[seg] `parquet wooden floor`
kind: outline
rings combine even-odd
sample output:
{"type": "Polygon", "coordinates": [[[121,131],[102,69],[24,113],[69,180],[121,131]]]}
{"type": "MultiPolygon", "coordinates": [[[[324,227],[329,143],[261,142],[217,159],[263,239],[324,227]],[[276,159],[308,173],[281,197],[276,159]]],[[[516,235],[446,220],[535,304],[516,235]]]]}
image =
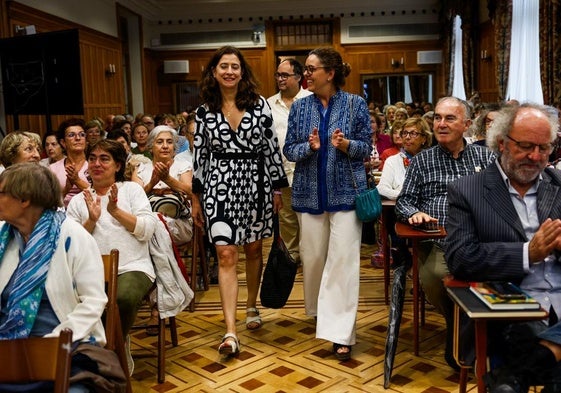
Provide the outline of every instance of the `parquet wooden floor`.
{"type": "MultiPolygon", "coordinates": [[[[245,285],[242,263],[239,270],[240,292],[238,307],[238,327],[241,349],[240,357],[226,360],[218,356],[217,347],[224,332],[224,327],[217,285],[211,285],[210,291],[196,291],[197,304],[194,313],[184,311],[177,316],[179,346],[172,347],[168,337],[166,368],[166,382],[157,384],[156,337],[147,336],[143,330],[136,330],[132,336],[132,351],[135,362],[132,384],[134,392],[367,392],[439,393],[458,392],[458,375],[443,360],[445,335],[443,319],[429,308],[426,314],[426,323],[420,332],[420,357],[413,356],[412,306],[410,296],[406,300],[401,330],[390,389],[383,389],[383,364],[388,308],[384,303],[382,270],[370,266],[370,256],[374,250],[373,246],[364,245],[362,250],[360,300],[357,322],[357,344],[353,348],[352,361],[338,362],[333,356],[330,343],[316,338],[314,319],[306,316],[303,309],[302,275],[298,274],[292,294],[286,307],[280,310],[260,309],[265,324],[257,331],[245,330],[245,285]]],[[[468,391],[476,391],[473,375],[469,376],[468,391]]]]}

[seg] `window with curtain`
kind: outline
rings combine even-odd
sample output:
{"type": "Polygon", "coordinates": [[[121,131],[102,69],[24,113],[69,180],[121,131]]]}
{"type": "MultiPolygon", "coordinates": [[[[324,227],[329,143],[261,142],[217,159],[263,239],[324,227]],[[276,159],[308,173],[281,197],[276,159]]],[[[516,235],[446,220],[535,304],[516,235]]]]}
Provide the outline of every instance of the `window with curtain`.
{"type": "Polygon", "coordinates": [[[462,22],[460,15],[456,15],[454,19],[453,26],[452,42],[451,61],[452,96],[465,100],[466,96],[463,73],[462,50],[462,30],[461,26],[462,22]]]}
{"type": "Polygon", "coordinates": [[[522,102],[526,101],[543,104],[543,94],[540,76],[539,20],[539,2],[534,0],[513,0],[512,7],[512,17],[511,38],[510,61],[506,97],[507,100],[515,99],[522,102]]]}

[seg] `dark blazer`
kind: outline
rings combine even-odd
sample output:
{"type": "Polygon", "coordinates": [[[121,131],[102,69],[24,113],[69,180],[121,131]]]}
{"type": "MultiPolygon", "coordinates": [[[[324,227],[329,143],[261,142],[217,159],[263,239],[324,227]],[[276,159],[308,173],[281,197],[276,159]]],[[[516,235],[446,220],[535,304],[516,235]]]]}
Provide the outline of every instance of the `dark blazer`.
{"type": "MultiPolygon", "coordinates": [[[[519,283],[526,274],[523,269],[523,243],[528,241],[517,213],[513,205],[506,185],[495,162],[480,173],[463,177],[449,184],[447,190],[449,207],[446,225],[447,233],[445,255],[449,271],[458,279],[472,281],[495,280],[507,280],[519,283]]],[[[547,167],[542,173],[543,179],[538,188],[537,201],[538,217],[540,224],[548,218],[561,218],[561,171],[547,167]]]]}

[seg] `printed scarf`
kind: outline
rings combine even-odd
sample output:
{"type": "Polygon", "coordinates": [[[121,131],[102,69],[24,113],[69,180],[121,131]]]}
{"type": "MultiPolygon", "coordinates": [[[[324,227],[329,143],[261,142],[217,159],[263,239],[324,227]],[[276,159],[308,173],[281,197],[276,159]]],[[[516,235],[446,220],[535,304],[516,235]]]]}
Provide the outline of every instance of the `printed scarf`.
{"type": "MultiPolygon", "coordinates": [[[[14,284],[7,302],[8,315],[4,323],[0,325],[0,339],[12,339],[28,337],[35,321],[43,293],[51,259],[57,246],[61,225],[66,216],[62,213],[51,210],[45,210],[33,230],[21,257],[18,265],[14,272],[12,280],[14,284]]],[[[0,230],[0,264],[2,259],[15,230],[12,225],[5,223],[0,230]]]]}

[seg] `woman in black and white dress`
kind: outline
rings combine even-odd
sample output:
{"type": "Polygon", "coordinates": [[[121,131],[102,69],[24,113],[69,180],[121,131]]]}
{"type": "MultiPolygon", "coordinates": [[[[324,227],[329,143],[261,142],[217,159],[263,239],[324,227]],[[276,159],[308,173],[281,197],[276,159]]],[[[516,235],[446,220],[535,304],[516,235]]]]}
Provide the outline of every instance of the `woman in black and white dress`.
{"type": "Polygon", "coordinates": [[[236,268],[238,260],[238,246],[243,245],[246,258],[246,273],[248,290],[246,327],[251,330],[260,328],[262,324],[256,305],[262,269],[262,239],[272,236],[272,215],[283,206],[279,188],[288,186],[270,110],[266,100],[256,92],[257,85],[250,68],[237,48],[226,46],[217,50],[203,72],[201,87],[201,98],[204,103],[196,110],[196,127],[194,144],[193,215],[194,222],[201,227],[205,225],[210,240],[216,247],[219,264],[219,285],[226,327],[226,333],[219,347],[219,352],[224,355],[236,355],[239,351],[236,327],[236,310],[238,291],[236,268]]]}

